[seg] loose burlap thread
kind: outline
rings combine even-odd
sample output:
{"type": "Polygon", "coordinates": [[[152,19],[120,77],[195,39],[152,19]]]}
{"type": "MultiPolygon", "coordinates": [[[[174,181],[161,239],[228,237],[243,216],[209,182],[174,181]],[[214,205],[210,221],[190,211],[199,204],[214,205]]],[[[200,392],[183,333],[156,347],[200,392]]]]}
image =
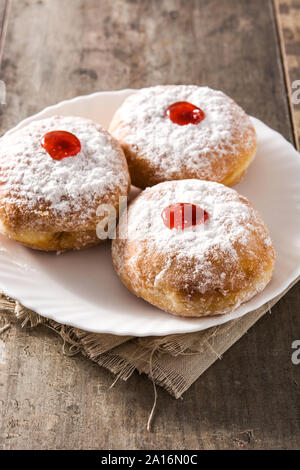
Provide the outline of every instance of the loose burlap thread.
{"type": "Polygon", "coordinates": [[[0,298],[0,313],[6,313],[9,322],[17,322],[23,327],[34,328],[42,324],[56,332],[63,339],[63,352],[68,355],[82,354],[94,362],[110,371],[116,376],[116,380],[121,379],[128,380],[135,370],[145,374],[157,385],[161,386],[176,398],[180,398],[183,394],[217,359],[221,359],[225,351],[247,332],[249,328],[270,309],[299,279],[299,278],[280,295],[261,307],[239,318],[226,323],[200,332],[185,334],[177,334],[160,337],[146,337],[140,338],[129,336],[117,336],[109,334],[97,334],[84,331],[73,327],[60,324],[52,320],[43,317],[24,307],[18,302],[2,294],[0,298]]]}

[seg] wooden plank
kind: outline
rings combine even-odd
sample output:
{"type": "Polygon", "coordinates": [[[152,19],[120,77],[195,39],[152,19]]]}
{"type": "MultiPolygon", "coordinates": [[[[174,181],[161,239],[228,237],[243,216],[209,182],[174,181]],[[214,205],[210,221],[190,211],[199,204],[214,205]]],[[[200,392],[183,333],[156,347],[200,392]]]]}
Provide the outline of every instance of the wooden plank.
{"type": "Polygon", "coordinates": [[[277,16],[278,26],[280,36],[285,68],[287,88],[293,120],[293,127],[298,151],[300,148],[300,2],[293,0],[275,0],[275,4],[277,16]]]}
{"type": "MultiPolygon", "coordinates": [[[[158,406],[154,433],[146,433],[146,424],[153,397],[152,384],[146,377],[134,375],[128,383],[118,383],[111,391],[112,375],[83,358],[61,356],[61,343],[52,333],[41,328],[30,332],[14,327],[1,334],[0,341],[3,361],[0,365],[0,448],[5,449],[82,449],[133,449],[204,449],[257,448],[298,448],[300,443],[299,426],[300,422],[299,399],[300,369],[291,362],[291,344],[299,335],[300,319],[298,315],[300,292],[297,286],[272,310],[272,315],[267,315],[192,386],[182,400],[176,401],[160,389],[158,393],[158,406]]],[[[12,5],[3,62],[2,76],[7,85],[7,106],[0,108],[1,130],[5,131],[24,117],[62,99],[98,90],[145,86],[160,83],[199,83],[222,89],[233,97],[250,113],[262,119],[292,141],[293,137],[288,104],[284,91],[284,78],[278,42],[272,1],[251,0],[188,0],[116,0],[112,2],[101,0],[72,0],[72,9],[69,0],[19,0],[12,5]]]]}
{"type": "Polygon", "coordinates": [[[5,42],[7,29],[8,21],[10,6],[11,3],[10,0],[1,0],[0,3],[0,55],[0,63],[1,65],[3,54],[4,44],[5,42]]]}

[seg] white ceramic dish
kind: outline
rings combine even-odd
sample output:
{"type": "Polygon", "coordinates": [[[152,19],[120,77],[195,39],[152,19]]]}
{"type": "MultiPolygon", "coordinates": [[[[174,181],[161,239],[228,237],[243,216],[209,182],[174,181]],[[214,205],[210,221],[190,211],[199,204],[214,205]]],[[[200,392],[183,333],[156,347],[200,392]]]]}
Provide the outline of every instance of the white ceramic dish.
{"type": "MultiPolygon", "coordinates": [[[[274,275],[270,283],[264,291],[229,315],[198,319],[185,319],[168,314],[135,297],[123,286],[114,272],[111,260],[109,243],[90,249],[77,252],[68,252],[59,256],[33,251],[3,237],[0,238],[0,288],[6,293],[40,314],[64,324],[72,325],[85,330],[101,333],[142,336],[192,332],[205,329],[239,317],[271,300],[285,290],[300,274],[300,155],[282,136],[265,125],[257,119],[253,118],[258,137],[258,153],[246,176],[236,189],[253,203],[263,216],[268,226],[276,249],[277,257],[274,275]]],[[[41,112],[22,121],[12,132],[34,120],[58,114],[65,115],[76,115],[90,118],[107,127],[115,110],[133,90],[122,90],[113,92],[101,92],[75,98],[47,108],[41,112]]]]}

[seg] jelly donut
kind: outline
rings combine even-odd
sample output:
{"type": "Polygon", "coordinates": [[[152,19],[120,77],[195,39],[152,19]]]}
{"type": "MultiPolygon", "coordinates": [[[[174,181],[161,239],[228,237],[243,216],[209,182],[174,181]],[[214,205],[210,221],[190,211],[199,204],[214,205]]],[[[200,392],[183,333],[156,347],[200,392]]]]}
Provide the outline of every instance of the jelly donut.
{"type": "Polygon", "coordinates": [[[130,179],[124,153],[115,139],[106,131],[91,121],[78,117],[64,117],[56,116],[35,122],[0,139],[0,232],[12,239],[32,248],[49,251],[56,250],[78,249],[99,243],[96,233],[96,227],[99,220],[96,213],[99,204],[110,204],[117,209],[119,204],[119,196],[126,196],[130,186],[130,179]]]}
{"type": "Polygon", "coordinates": [[[176,315],[193,317],[217,315],[230,312],[265,288],[272,276],[275,256],[272,242],[265,224],[258,213],[245,197],[239,195],[236,191],[218,183],[191,179],[161,183],[144,191],[130,204],[128,212],[128,224],[125,226],[125,218],[121,217],[117,237],[112,244],[112,256],[115,269],[124,284],[130,291],[161,309],[176,315]],[[123,236],[127,225],[127,237],[123,236]]]}
{"type": "Polygon", "coordinates": [[[126,155],[132,182],[137,187],[144,188],[165,181],[194,178],[217,182],[230,186],[238,183],[256,154],[256,134],[249,117],[233,100],[220,91],[216,91],[209,88],[190,85],[174,85],[172,86],[158,86],[142,89],[128,97],[116,112],[110,125],[110,133],[118,139],[126,155]]]}

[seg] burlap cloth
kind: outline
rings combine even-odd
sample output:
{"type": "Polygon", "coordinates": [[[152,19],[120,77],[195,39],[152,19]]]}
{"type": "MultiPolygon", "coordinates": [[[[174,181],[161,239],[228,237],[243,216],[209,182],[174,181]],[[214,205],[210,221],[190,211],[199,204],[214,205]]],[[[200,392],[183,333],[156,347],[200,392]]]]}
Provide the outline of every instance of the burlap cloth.
{"type": "Polygon", "coordinates": [[[141,338],[126,336],[116,336],[108,334],[96,334],[83,331],[72,327],[59,324],[54,321],[44,318],[30,310],[25,308],[12,299],[0,294],[0,312],[7,314],[8,321],[17,321],[21,326],[34,328],[42,324],[54,330],[63,339],[63,350],[65,354],[73,355],[79,353],[111,371],[118,378],[126,380],[136,371],[147,374],[154,383],[164,388],[175,397],[179,398],[192,384],[207,369],[219,358],[266,312],[299,280],[299,278],[284,292],[260,308],[247,314],[240,318],[201,332],[186,334],[179,334],[160,337],[147,337],[141,338]]]}

